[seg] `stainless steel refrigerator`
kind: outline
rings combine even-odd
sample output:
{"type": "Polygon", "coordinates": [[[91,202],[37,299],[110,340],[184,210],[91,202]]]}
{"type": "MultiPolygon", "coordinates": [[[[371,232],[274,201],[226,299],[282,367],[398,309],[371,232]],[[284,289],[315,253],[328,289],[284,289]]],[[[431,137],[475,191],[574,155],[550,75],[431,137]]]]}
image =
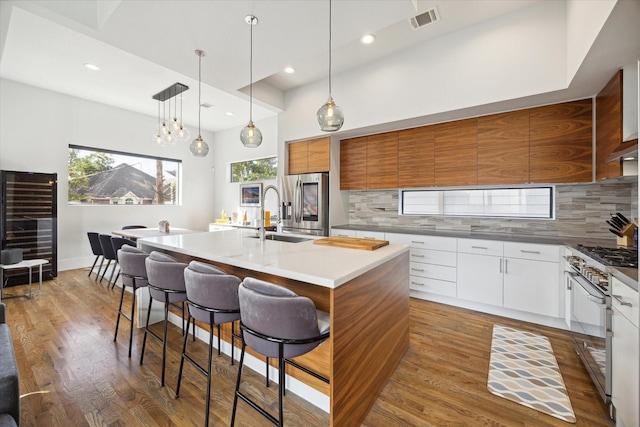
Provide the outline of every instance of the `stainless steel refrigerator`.
{"type": "Polygon", "coordinates": [[[327,173],[313,173],[311,174],[290,175],[282,177],[282,222],[283,232],[328,236],[329,232],[329,178],[327,173]]]}

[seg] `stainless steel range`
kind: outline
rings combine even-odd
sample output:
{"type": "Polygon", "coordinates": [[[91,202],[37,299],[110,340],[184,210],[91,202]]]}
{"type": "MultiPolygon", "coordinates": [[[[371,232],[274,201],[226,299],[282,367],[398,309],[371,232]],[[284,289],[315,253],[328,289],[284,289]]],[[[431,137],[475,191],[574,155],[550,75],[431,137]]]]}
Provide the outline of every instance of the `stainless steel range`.
{"type": "Polygon", "coordinates": [[[611,404],[611,299],[610,288],[612,267],[637,268],[637,249],[593,247],[579,245],[572,248],[572,256],[566,257],[567,264],[565,270],[567,289],[570,289],[571,301],[570,330],[577,351],[605,403],[610,405],[610,416],[615,419],[615,409],[611,404]]]}

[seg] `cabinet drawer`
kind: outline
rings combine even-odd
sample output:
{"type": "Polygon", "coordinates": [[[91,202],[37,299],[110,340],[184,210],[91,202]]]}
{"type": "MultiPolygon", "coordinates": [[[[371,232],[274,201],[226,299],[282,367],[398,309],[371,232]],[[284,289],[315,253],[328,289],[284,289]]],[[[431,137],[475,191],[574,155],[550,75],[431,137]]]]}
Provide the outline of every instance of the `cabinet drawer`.
{"type": "Polygon", "coordinates": [[[438,251],[456,252],[457,247],[455,238],[435,236],[411,235],[409,234],[404,235],[400,234],[393,234],[394,243],[396,243],[408,245],[413,248],[440,250],[438,251]]]}
{"type": "Polygon", "coordinates": [[[640,314],[639,305],[639,296],[638,292],[629,287],[613,276],[612,283],[612,289],[611,294],[612,306],[615,308],[632,323],[635,327],[639,327],[639,318],[640,314]]]}
{"type": "Polygon", "coordinates": [[[456,265],[456,252],[447,252],[428,249],[424,249],[410,248],[410,261],[418,263],[426,263],[446,266],[455,267],[456,265]]]}
{"type": "Polygon", "coordinates": [[[555,245],[533,244],[526,243],[504,242],[504,256],[510,258],[514,258],[554,262],[559,262],[560,256],[560,247],[555,245]]]}
{"type": "Polygon", "coordinates": [[[452,267],[430,264],[410,262],[410,275],[454,282],[456,281],[456,268],[452,267]]]}
{"type": "Polygon", "coordinates": [[[452,297],[456,297],[456,283],[454,282],[416,276],[410,276],[410,289],[423,292],[427,292],[452,297]]]}
{"type": "Polygon", "coordinates": [[[503,256],[503,242],[499,241],[470,239],[458,239],[458,252],[482,255],[499,256],[503,256]]]}
{"type": "Polygon", "coordinates": [[[366,239],[385,240],[385,233],[383,232],[367,231],[359,230],[355,232],[355,237],[360,238],[366,239]]]}
{"type": "Polygon", "coordinates": [[[356,237],[356,230],[336,229],[335,228],[331,230],[331,236],[344,237],[356,237]]]}

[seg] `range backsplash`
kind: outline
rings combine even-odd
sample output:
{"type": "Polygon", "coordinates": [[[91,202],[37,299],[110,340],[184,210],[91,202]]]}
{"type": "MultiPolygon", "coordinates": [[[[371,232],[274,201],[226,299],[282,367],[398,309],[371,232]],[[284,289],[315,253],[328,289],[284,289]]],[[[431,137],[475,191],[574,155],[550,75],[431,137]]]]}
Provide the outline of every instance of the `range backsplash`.
{"type": "Polygon", "coordinates": [[[349,223],[353,225],[362,225],[416,227],[437,230],[445,230],[545,235],[550,236],[568,236],[598,238],[610,238],[615,237],[608,231],[609,227],[605,222],[609,217],[611,212],[620,212],[629,217],[636,217],[638,210],[638,176],[628,176],[597,183],[556,185],[555,194],[556,220],[548,220],[430,216],[398,216],[398,190],[349,191],[349,223]]]}

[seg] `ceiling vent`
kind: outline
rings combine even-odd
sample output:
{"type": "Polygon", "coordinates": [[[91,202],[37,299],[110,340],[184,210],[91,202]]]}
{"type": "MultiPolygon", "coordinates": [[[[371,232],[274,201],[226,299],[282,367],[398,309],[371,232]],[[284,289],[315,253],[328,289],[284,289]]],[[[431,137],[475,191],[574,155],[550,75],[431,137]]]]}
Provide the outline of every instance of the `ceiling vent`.
{"type": "Polygon", "coordinates": [[[409,20],[414,30],[421,28],[425,26],[439,21],[439,16],[435,7],[413,17],[409,20]]]}

